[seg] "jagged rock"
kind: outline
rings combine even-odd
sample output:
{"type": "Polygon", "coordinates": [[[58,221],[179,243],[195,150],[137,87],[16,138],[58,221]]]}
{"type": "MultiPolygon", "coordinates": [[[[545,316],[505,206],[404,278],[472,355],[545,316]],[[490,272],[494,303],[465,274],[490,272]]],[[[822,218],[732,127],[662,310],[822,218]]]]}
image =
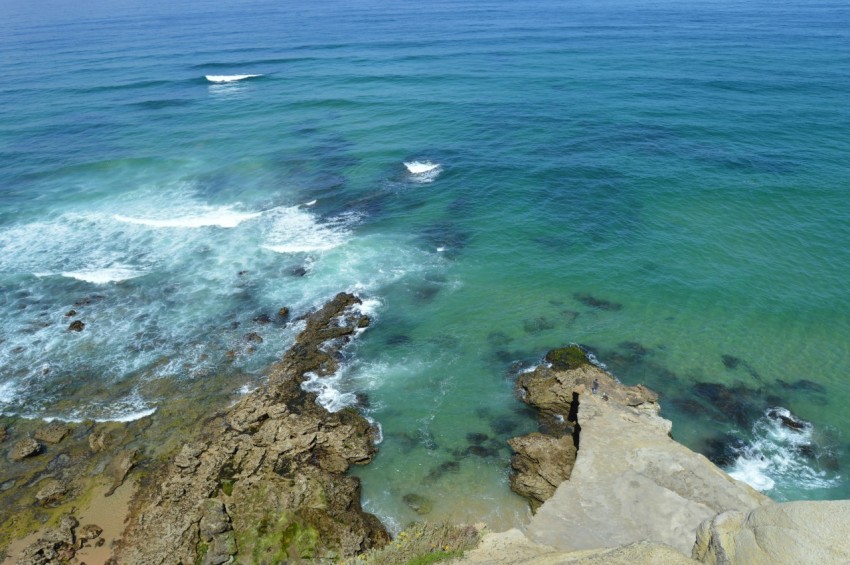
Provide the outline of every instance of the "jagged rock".
{"type": "Polygon", "coordinates": [[[122,451],[115,456],[110,463],[108,469],[110,475],[112,479],[112,485],[103,496],[111,496],[116,489],[121,486],[130,470],[135,466],[138,452],[135,448],[122,451]]]}
{"type": "Polygon", "coordinates": [[[402,500],[415,512],[420,515],[425,515],[430,513],[433,508],[433,502],[426,497],[414,493],[410,493],[403,496],[402,500]]]}
{"type": "Polygon", "coordinates": [[[61,500],[67,491],[67,486],[59,480],[52,479],[36,493],[35,497],[38,503],[42,506],[46,506],[55,504],[61,500]]]}
{"type": "Polygon", "coordinates": [[[594,365],[588,364],[571,370],[559,371],[543,366],[518,378],[518,385],[525,401],[552,416],[573,423],[573,440],[578,452],[569,479],[560,484],[551,498],[540,507],[525,531],[532,541],[564,550],[611,548],[645,540],[666,544],[684,553],[689,553],[697,526],[705,519],[725,510],[748,510],[770,502],[768,498],[728,476],[704,457],[673,441],[670,436],[671,423],[658,415],[659,407],[656,394],[642,386],[627,387],[594,365]]]}
{"type": "Polygon", "coordinates": [[[39,428],[34,434],[36,439],[52,444],[58,444],[65,438],[70,431],[70,427],[60,422],[52,422],[46,426],[39,428]]]}
{"type": "Polygon", "coordinates": [[[250,332],[244,336],[245,341],[252,343],[263,343],[263,338],[256,332],[250,332]]]}
{"type": "Polygon", "coordinates": [[[69,325],[68,330],[71,331],[80,332],[84,329],[85,325],[82,321],[78,320],[75,320],[69,325]]]}
{"type": "Polygon", "coordinates": [[[347,409],[333,414],[316,404],[316,395],[300,388],[309,371],[325,376],[335,370],[341,349],[357,329],[361,315],[354,307],[360,299],[342,293],[305,319],[305,328],[281,360],[268,370],[268,384],[244,397],[224,413],[206,420],[203,432],[185,444],[171,462],[160,467],[156,479],[143,483],[117,553],[118,562],[173,563],[223,563],[238,551],[237,560],[251,561],[251,555],[262,555],[268,563],[300,558],[341,558],[387,543],[389,536],[377,518],[360,510],[360,480],[343,474],[352,463],[367,463],[374,455],[374,430],[362,416],[347,409]],[[215,496],[227,497],[224,505],[215,496]]]}
{"type": "Polygon", "coordinates": [[[749,511],[726,511],[706,520],[699,527],[693,549],[693,557],[709,565],[758,564],[794,565],[801,563],[834,564],[850,563],[850,545],[847,541],[847,534],[850,529],[850,500],[833,501],[800,501],[768,505],[749,511]]]}
{"type": "Polygon", "coordinates": [[[14,443],[9,453],[10,458],[14,461],[20,461],[24,459],[38,454],[41,452],[42,448],[41,444],[32,438],[23,438],[14,443]]]}
{"type": "Polygon", "coordinates": [[[7,426],[4,424],[0,424],[0,443],[4,442],[7,436],[7,426]]]}
{"type": "Polygon", "coordinates": [[[63,515],[56,528],[47,531],[42,537],[25,549],[21,558],[17,561],[17,565],[51,565],[55,563],[66,563],[72,560],[76,551],[76,538],[74,530],[78,525],[77,519],[70,515],[63,515]]]}
{"type": "Polygon", "coordinates": [[[225,532],[231,529],[231,522],[229,517],[222,502],[216,499],[207,499],[202,502],[201,517],[199,525],[199,530],[202,540],[208,542],[212,540],[214,536],[225,532]]]}
{"type": "Polygon", "coordinates": [[[281,307],[278,312],[278,317],[285,319],[289,317],[290,313],[290,309],[287,307],[281,307]]]}
{"type": "Polygon", "coordinates": [[[109,443],[109,437],[106,430],[100,429],[92,432],[88,437],[88,441],[91,451],[96,453],[105,449],[109,443]]]}
{"type": "Polygon", "coordinates": [[[536,511],[542,503],[553,495],[557,487],[569,477],[576,459],[576,449],[570,436],[553,437],[536,432],[528,435],[510,439],[508,443],[516,453],[512,458],[511,465],[514,471],[510,478],[511,488],[517,493],[530,499],[532,511],[536,511]]]}
{"type": "Polygon", "coordinates": [[[93,524],[89,524],[76,530],[76,534],[78,539],[84,542],[92,540],[95,540],[100,537],[100,536],[103,531],[103,529],[97,525],[93,524]]]}

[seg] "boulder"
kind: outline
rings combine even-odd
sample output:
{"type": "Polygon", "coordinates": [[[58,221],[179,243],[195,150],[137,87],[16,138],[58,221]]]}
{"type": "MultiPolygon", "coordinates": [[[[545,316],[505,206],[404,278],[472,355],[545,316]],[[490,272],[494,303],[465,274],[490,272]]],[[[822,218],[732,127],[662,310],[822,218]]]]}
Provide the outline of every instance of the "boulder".
{"type": "Polygon", "coordinates": [[[36,494],[35,497],[39,505],[43,506],[47,506],[55,504],[59,502],[67,492],[67,486],[62,482],[51,478],[36,494]]]}
{"type": "Polygon", "coordinates": [[[82,321],[78,320],[75,320],[69,325],[68,330],[71,331],[80,332],[84,329],[85,325],[82,321]]]}
{"type": "Polygon", "coordinates": [[[801,501],[771,504],[748,511],[730,511],[724,512],[702,522],[698,530],[692,556],[706,564],[715,565],[739,564],[756,565],[762,564],[791,565],[802,563],[816,563],[820,565],[843,564],[850,563],[850,545],[847,538],[850,527],[850,501],[846,500],[831,501],[801,501]]]}
{"type": "Polygon", "coordinates": [[[34,435],[37,440],[52,444],[58,444],[65,438],[70,431],[70,427],[60,422],[52,422],[47,425],[42,427],[35,431],[34,435]]]}
{"type": "Polygon", "coordinates": [[[23,438],[14,443],[9,453],[10,458],[14,461],[20,461],[26,458],[39,454],[42,450],[42,446],[39,442],[32,438],[23,438]]]}

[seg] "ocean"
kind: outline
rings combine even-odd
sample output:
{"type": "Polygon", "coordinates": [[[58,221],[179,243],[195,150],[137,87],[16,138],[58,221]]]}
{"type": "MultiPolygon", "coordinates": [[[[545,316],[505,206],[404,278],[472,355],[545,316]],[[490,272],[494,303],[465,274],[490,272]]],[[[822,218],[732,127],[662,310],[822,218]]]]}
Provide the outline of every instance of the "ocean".
{"type": "Polygon", "coordinates": [[[383,429],[379,456],[356,473],[363,481],[363,504],[395,531],[419,517],[403,498],[416,493],[434,502],[429,519],[488,521],[495,530],[522,524],[528,517],[526,502],[510,492],[507,438],[536,430],[536,418],[515,397],[513,380],[555,347],[578,342],[626,384],[644,383],[661,394],[662,414],[674,422],[673,436],[777,500],[850,497],[850,195],[850,5],[796,0],[741,2],[491,0],[272,2],[266,0],[73,2],[5,0],[0,16],[0,414],[67,419],[127,420],[155,413],[169,398],[156,392],[162,382],[208,387],[211,410],[262,384],[263,369],[284,353],[299,329],[277,313],[288,306],[292,320],[342,291],[358,292],[374,324],[354,342],[338,375],[308,384],[333,411],[356,404],[383,429]]]}

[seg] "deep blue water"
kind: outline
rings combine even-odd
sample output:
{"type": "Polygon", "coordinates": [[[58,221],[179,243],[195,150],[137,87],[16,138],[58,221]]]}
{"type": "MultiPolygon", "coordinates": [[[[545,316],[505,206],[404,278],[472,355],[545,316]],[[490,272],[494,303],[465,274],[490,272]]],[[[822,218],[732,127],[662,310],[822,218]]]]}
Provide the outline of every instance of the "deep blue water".
{"type": "Polygon", "coordinates": [[[0,11],[0,409],[5,413],[72,418],[124,418],[150,412],[161,402],[150,383],[234,373],[232,394],[258,384],[263,367],[284,352],[298,328],[259,324],[258,316],[288,305],[297,315],[345,289],[360,293],[377,322],[359,338],[345,367],[321,398],[335,408],[366,392],[369,416],[381,423],[385,437],[378,459],[361,471],[366,505],[394,527],[416,517],[401,498],[412,491],[435,499],[434,517],[485,518],[498,527],[523,522],[526,506],[507,490],[508,437],[534,429],[534,419],[513,397],[512,378],[551,348],[577,341],[626,383],[643,382],[659,391],[676,437],[778,499],[848,497],[850,369],[850,196],[850,5],[825,2],[392,2],[28,2],[7,0],[0,11]],[[766,412],[777,405],[812,424],[803,433],[786,429],[766,412]],[[67,332],[70,308],[87,325],[80,333],[67,332]],[[256,329],[265,339],[251,354],[243,335],[256,329]],[[213,83],[204,76],[261,75],[241,81],[213,83]],[[469,449],[472,432],[487,435],[483,450],[469,449]],[[404,163],[440,165],[414,175],[404,163]]]}

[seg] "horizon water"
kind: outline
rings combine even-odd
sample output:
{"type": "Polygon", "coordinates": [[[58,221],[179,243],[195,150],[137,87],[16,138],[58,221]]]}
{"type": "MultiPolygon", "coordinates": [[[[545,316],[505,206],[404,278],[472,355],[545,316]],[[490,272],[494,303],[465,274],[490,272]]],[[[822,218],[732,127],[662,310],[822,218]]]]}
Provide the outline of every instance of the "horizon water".
{"type": "Polygon", "coordinates": [[[374,322],[349,348],[340,373],[312,386],[331,410],[359,401],[384,433],[377,458],[354,473],[363,479],[363,505],[395,530],[418,517],[402,500],[411,492],[434,500],[430,519],[483,520],[501,530],[527,521],[527,504],[509,491],[507,438],[536,430],[536,418],[513,395],[514,376],[540,363],[547,350],[578,342],[626,384],[643,383],[657,391],[676,438],[777,500],[848,498],[850,459],[850,221],[850,6],[832,2],[626,2],[486,1],[274,3],[270,1],[174,3],[29,3],[13,0],[0,9],[0,363],[0,414],[67,419],[133,419],[157,411],[156,381],[197,382],[214,375],[232,375],[232,389],[209,394],[234,398],[262,382],[263,370],[286,350],[299,329],[274,318],[284,305],[297,317],[342,291],[357,292],[374,322]],[[254,330],[264,338],[248,352],[244,336],[254,330]],[[805,420],[798,430],[781,425],[784,417],[805,420]],[[72,318],[86,323],[82,332],[67,331],[72,318]]]}

